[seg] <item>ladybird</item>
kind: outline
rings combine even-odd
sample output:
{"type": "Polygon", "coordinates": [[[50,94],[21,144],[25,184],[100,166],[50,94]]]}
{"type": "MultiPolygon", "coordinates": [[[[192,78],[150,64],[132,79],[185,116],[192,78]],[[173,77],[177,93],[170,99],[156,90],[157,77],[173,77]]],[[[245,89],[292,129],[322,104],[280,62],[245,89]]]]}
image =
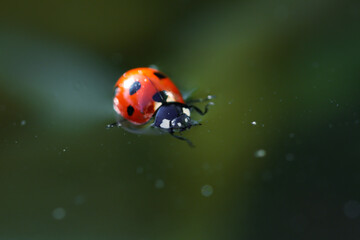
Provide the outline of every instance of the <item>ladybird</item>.
{"type": "Polygon", "coordinates": [[[205,99],[201,99],[185,102],[181,93],[171,79],[161,72],[155,69],[143,67],[132,69],[124,73],[115,84],[115,95],[113,101],[113,107],[116,113],[122,117],[120,121],[108,125],[108,127],[123,126],[126,121],[132,125],[132,129],[136,129],[136,126],[142,126],[147,124],[153,119],[153,123],[149,126],[153,128],[159,129],[164,132],[167,132],[178,139],[186,141],[191,146],[193,145],[187,138],[173,134],[179,132],[189,129],[193,126],[201,124],[189,118],[193,109],[201,115],[207,114],[208,106],[214,104],[210,101],[205,107],[204,112],[190,103],[207,101],[213,99],[213,96],[209,96],[205,99]]]}

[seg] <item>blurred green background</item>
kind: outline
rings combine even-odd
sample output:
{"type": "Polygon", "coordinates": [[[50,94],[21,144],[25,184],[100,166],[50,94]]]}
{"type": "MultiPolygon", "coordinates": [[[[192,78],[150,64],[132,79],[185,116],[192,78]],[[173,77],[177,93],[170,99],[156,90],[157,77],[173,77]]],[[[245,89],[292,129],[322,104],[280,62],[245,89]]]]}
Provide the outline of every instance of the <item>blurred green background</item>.
{"type": "Polygon", "coordinates": [[[196,1],[134,0],[125,1],[1,1],[0,20],[0,239],[52,239],[197,239],[360,239],[360,151],[359,147],[360,31],[360,3],[339,0],[285,1],[196,1]],[[120,75],[129,68],[153,65],[168,75],[184,92],[196,89],[192,97],[202,97],[208,94],[217,95],[216,104],[202,120],[203,125],[185,133],[197,146],[193,149],[169,136],[134,135],[119,129],[106,130],[105,125],[116,120],[112,108],[113,86],[120,75]]]}

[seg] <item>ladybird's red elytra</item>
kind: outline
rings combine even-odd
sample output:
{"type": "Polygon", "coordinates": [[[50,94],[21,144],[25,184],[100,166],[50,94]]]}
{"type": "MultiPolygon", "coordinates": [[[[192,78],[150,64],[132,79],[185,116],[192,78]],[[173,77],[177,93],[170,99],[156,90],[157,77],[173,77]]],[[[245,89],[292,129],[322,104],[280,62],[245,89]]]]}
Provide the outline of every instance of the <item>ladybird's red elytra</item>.
{"type": "Polygon", "coordinates": [[[167,102],[175,102],[184,103],[184,100],[180,92],[173,82],[167,76],[155,69],[149,68],[135,68],[124,73],[119,79],[115,85],[116,89],[113,105],[115,111],[125,119],[136,125],[141,125],[147,123],[161,104],[162,98],[158,94],[166,94],[167,98],[167,102]]]}

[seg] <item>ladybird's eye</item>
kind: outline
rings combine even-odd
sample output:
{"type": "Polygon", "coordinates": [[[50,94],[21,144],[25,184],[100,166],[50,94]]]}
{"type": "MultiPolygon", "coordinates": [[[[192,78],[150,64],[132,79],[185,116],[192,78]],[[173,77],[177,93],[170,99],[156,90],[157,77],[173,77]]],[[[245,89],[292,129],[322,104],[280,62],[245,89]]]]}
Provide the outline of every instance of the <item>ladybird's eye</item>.
{"type": "Polygon", "coordinates": [[[154,75],[158,77],[159,79],[163,79],[168,77],[162,73],[158,72],[154,72],[154,75]]]}
{"type": "Polygon", "coordinates": [[[129,91],[130,95],[132,95],[136,93],[141,87],[141,83],[138,81],[136,81],[130,86],[129,91]]]}

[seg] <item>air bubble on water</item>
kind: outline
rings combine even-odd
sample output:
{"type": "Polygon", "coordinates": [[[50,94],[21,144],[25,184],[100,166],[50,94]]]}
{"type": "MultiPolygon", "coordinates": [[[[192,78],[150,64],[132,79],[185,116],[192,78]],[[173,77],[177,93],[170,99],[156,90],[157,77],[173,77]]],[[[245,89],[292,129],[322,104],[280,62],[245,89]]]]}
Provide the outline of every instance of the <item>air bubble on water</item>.
{"type": "Polygon", "coordinates": [[[207,171],[210,170],[210,165],[207,163],[203,163],[202,167],[203,169],[203,170],[207,171]]]}
{"type": "Polygon", "coordinates": [[[68,150],[65,148],[61,151],[66,152],[68,150]]]}
{"type": "Polygon", "coordinates": [[[262,175],[262,179],[265,181],[269,181],[272,180],[273,176],[271,172],[272,171],[267,170],[265,171],[264,171],[262,175]]]}
{"type": "Polygon", "coordinates": [[[21,126],[25,126],[26,124],[26,120],[22,120],[20,123],[21,126]]]}
{"type": "Polygon", "coordinates": [[[315,61],[315,62],[312,63],[312,67],[315,68],[317,68],[321,65],[319,63],[315,61]]]}
{"type": "Polygon", "coordinates": [[[360,214],[360,203],[358,201],[352,200],[350,200],[344,204],[344,208],[343,209],[345,216],[351,219],[353,219],[357,218],[360,214]]]}
{"type": "Polygon", "coordinates": [[[287,161],[293,161],[294,159],[294,155],[292,153],[288,153],[288,155],[287,153],[285,157],[287,161]]]}
{"type": "Polygon", "coordinates": [[[256,121],[252,121],[251,124],[255,126],[257,124],[256,121]]]}
{"type": "Polygon", "coordinates": [[[213,188],[212,186],[207,184],[207,185],[202,186],[201,190],[201,194],[205,197],[210,197],[213,193],[213,188]]]}
{"type": "Polygon", "coordinates": [[[61,220],[66,216],[66,212],[64,208],[58,207],[60,208],[55,208],[52,212],[52,214],[53,218],[57,220],[61,220]]]}
{"type": "Polygon", "coordinates": [[[258,149],[260,150],[257,150],[254,154],[255,157],[260,158],[267,156],[266,155],[266,150],[262,149],[258,149]]]}
{"type": "Polygon", "coordinates": [[[155,186],[157,189],[161,189],[164,188],[164,184],[165,185],[163,180],[161,179],[157,179],[155,182],[155,186]]]}
{"type": "Polygon", "coordinates": [[[81,194],[77,195],[74,199],[75,206],[76,205],[82,205],[85,201],[85,197],[82,195],[81,194]]]}
{"type": "Polygon", "coordinates": [[[139,166],[138,168],[137,166],[136,173],[138,174],[142,174],[144,171],[143,167],[139,166]]]}

